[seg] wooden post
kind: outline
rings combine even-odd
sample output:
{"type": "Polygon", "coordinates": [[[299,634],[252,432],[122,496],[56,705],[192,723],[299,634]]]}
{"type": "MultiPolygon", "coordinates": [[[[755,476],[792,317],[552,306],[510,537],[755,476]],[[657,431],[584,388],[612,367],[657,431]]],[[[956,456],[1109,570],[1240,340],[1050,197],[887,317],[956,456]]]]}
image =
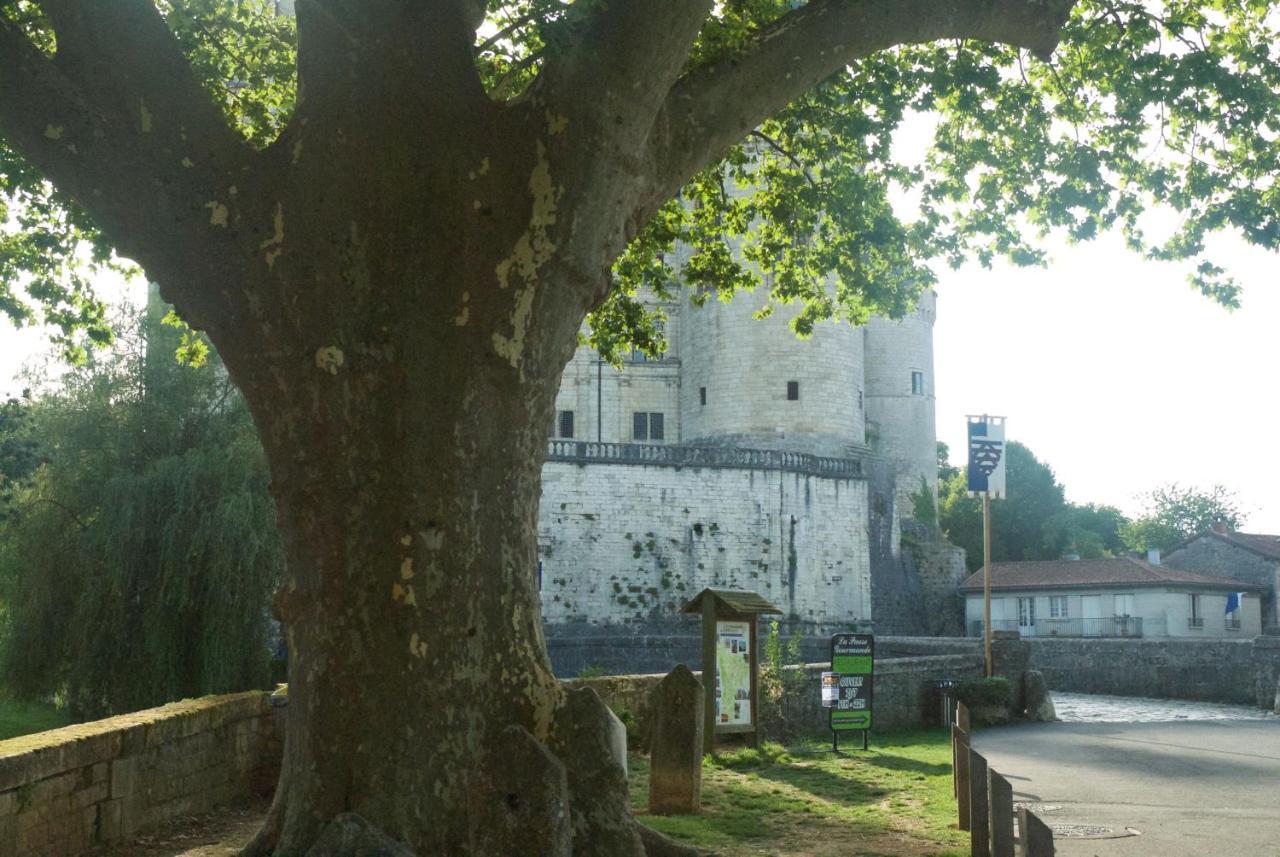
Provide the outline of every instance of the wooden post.
{"type": "Polygon", "coordinates": [[[971,749],[969,753],[971,838],[971,857],[989,857],[990,851],[989,820],[987,777],[988,766],[984,757],[971,749]]]}
{"type": "Polygon", "coordinates": [[[970,830],[970,795],[971,781],[969,768],[970,750],[967,734],[953,726],[952,731],[956,762],[954,772],[957,797],[958,819],[958,826],[960,830],[966,831],[970,830]]]}
{"type": "Polygon", "coordinates": [[[956,723],[967,735],[971,734],[969,709],[965,703],[957,701],[956,708],[956,723]]]}
{"type": "Polygon", "coordinates": [[[750,686],[749,691],[752,720],[754,728],[750,736],[751,746],[758,750],[761,744],[761,730],[758,679],[758,648],[757,615],[751,613],[748,617],[748,625],[750,676],[750,686]]]}
{"type": "Polygon", "coordinates": [[[1013,798],[1011,783],[993,770],[988,768],[988,793],[990,852],[991,857],[1015,857],[1013,798]]]}
{"type": "Polygon", "coordinates": [[[716,650],[716,609],[715,598],[706,597],[703,605],[702,650],[702,683],[704,688],[703,735],[703,754],[708,755],[714,753],[716,728],[716,683],[717,673],[716,650]]]}
{"type": "Polygon", "coordinates": [[[993,674],[991,646],[992,637],[991,600],[991,534],[990,511],[990,496],[988,492],[984,492],[982,506],[983,513],[984,593],[984,653],[985,675],[990,678],[993,674]]]}
{"type": "Polygon", "coordinates": [[[1053,842],[1053,835],[1051,829],[1033,813],[1025,807],[1020,807],[1017,812],[1020,844],[1019,857],[1054,857],[1055,850],[1053,842]]]}

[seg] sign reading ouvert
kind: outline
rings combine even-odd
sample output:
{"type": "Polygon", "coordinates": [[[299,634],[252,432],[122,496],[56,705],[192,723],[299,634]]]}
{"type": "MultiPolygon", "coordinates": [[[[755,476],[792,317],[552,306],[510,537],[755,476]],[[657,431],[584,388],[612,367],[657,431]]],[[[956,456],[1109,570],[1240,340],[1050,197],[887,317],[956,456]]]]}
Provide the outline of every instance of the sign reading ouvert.
{"type": "Polygon", "coordinates": [[[783,612],[755,592],[707,588],[682,607],[682,612],[702,614],[702,671],[705,696],[703,741],[704,753],[714,752],[716,735],[739,734],[754,746],[759,746],[757,617],[762,614],[779,614],[783,612]]]}

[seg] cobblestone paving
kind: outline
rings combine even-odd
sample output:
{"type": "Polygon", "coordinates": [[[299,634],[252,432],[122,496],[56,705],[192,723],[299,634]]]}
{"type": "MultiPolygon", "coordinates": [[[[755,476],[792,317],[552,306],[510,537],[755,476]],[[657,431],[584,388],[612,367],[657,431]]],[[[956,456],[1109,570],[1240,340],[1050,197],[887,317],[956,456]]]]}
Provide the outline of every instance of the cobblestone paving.
{"type": "Polygon", "coordinates": [[[1258,720],[1280,719],[1277,715],[1256,707],[1213,703],[1066,693],[1054,691],[1052,697],[1059,719],[1064,722],[1127,723],[1196,721],[1258,720]]]}

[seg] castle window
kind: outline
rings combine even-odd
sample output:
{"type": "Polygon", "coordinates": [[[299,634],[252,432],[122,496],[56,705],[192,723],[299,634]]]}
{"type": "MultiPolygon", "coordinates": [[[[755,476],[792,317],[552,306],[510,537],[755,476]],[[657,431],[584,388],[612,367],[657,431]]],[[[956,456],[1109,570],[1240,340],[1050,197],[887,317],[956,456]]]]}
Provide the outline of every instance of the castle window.
{"type": "Polygon", "coordinates": [[[707,402],[707,392],[706,387],[700,387],[699,390],[700,405],[705,406],[707,402]]]}
{"type": "Polygon", "coordinates": [[[792,401],[799,401],[799,381],[787,381],[787,400],[792,401]]]}
{"type": "Polygon", "coordinates": [[[862,389],[858,389],[857,393],[857,397],[858,407],[860,411],[864,406],[864,394],[862,389]]]}
{"type": "Polygon", "coordinates": [[[574,411],[570,410],[562,410],[558,412],[558,423],[556,437],[564,439],[572,439],[574,436],[574,411]]]}
{"type": "Polygon", "coordinates": [[[913,370],[911,374],[911,391],[912,395],[924,395],[924,372],[917,370],[913,370]]]}
{"type": "Polygon", "coordinates": [[[633,441],[664,441],[664,413],[633,412],[633,441]]]}

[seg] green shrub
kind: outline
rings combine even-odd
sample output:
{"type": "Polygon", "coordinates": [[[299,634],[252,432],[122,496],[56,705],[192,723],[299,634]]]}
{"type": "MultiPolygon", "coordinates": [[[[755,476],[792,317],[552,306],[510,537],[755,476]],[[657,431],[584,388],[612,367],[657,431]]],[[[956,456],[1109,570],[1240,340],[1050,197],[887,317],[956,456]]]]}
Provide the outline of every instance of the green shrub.
{"type": "Polygon", "coordinates": [[[605,667],[598,665],[589,665],[581,668],[577,674],[577,678],[582,679],[591,679],[603,677],[608,674],[605,667]]]}
{"type": "Polygon", "coordinates": [[[765,767],[775,764],[784,764],[792,760],[781,744],[765,741],[759,748],[747,747],[717,753],[706,758],[705,764],[730,769],[744,769],[765,767]]]}
{"type": "Polygon", "coordinates": [[[1011,700],[1010,686],[1007,678],[1000,676],[985,678],[963,680],[956,686],[956,698],[971,709],[981,707],[1007,707],[1011,700]]]}

